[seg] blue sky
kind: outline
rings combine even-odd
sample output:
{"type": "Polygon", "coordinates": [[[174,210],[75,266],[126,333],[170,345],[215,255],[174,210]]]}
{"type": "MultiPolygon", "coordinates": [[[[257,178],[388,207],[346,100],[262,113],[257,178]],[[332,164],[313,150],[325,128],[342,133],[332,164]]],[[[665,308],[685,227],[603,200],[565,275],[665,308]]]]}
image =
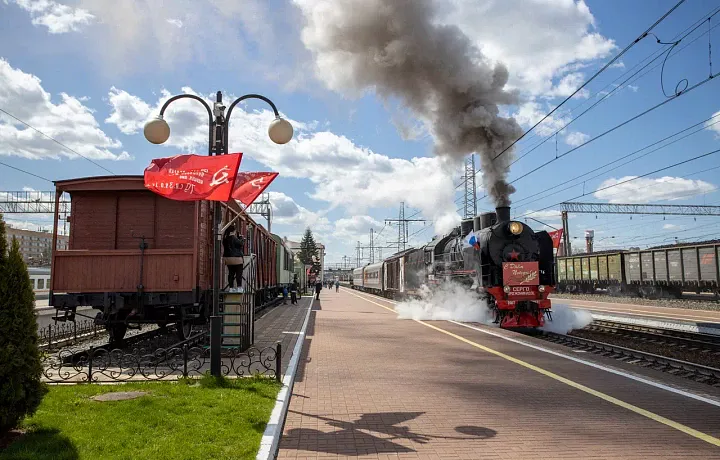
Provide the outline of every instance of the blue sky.
{"type": "MultiPolygon", "coordinates": [[[[294,239],[309,225],[329,248],[328,262],[340,262],[343,255],[354,256],[356,243],[369,244],[369,228],[373,228],[381,244],[397,240],[397,228],[384,226],[384,218],[396,218],[401,200],[407,203],[406,215],[416,214],[429,222],[411,224],[414,244],[428,240],[452,221],[460,194],[451,195],[460,179],[440,166],[432,151],[434,138],[422,121],[411,118],[394,97],[384,102],[371,90],[355,95],[340,84],[349,69],[337,62],[330,69],[318,63],[324,52],[311,42],[339,12],[322,10],[360,1],[309,0],[160,2],[148,0],[94,0],[62,1],[4,0],[0,3],[0,107],[117,174],[140,174],[151,159],[183,152],[205,153],[205,120],[199,104],[173,105],[167,115],[173,131],[167,146],[152,146],[142,137],[142,125],[168,96],[188,91],[208,97],[219,89],[228,97],[257,92],[271,98],[296,127],[296,139],[282,148],[265,139],[270,116],[262,102],[252,102],[232,116],[231,150],[246,152],[241,169],[280,171],[270,189],[275,213],[273,232],[294,239]],[[415,126],[414,136],[400,135],[399,125],[415,126]]],[[[500,107],[527,129],[615,55],[677,2],[660,0],[638,2],[549,0],[504,1],[437,0],[438,12],[432,21],[458,26],[490,59],[507,64],[510,75],[509,86],[521,95],[519,104],[500,107]]],[[[556,203],[588,193],[577,201],[720,204],[720,168],[720,153],[594,194],[593,190],[720,148],[720,123],[629,164],[544,199],[540,192],[720,113],[719,77],[515,183],[513,212],[517,216],[541,209],[532,216],[555,227],[560,223],[556,203]]],[[[720,229],[711,218],[571,215],[571,236],[581,237],[584,229],[595,229],[596,248],[638,246],[667,243],[675,237],[686,239],[719,237],[720,229]]],[[[49,179],[109,174],[104,170],[0,113],[0,161],[49,179]]],[[[519,177],[556,156],[556,139],[547,136],[603,96],[599,91],[656,51],[669,48],[648,36],[608,69],[537,130],[518,143],[517,157],[542,140],[547,142],[511,166],[509,181],[519,177]]],[[[562,153],[665,100],[658,66],[593,108],[557,136],[557,153],[562,153]]],[[[683,78],[691,86],[709,77],[707,28],[720,24],[720,13],[683,40],[675,50],[700,37],[668,60],[661,79],[669,96],[683,78]]],[[[716,1],[688,0],[653,31],[665,43],[719,6],[716,1]]],[[[52,190],[52,184],[0,165],[0,190],[52,190]]],[[[19,226],[49,225],[49,216],[19,215],[7,217],[19,226]]],[[[711,32],[713,48],[720,51],[720,26],[711,32]]],[[[720,71],[720,53],[716,52],[712,71],[720,71]]],[[[479,202],[481,210],[495,207],[487,198],[479,202]]],[[[367,0],[365,9],[379,3],[367,0]]]]}

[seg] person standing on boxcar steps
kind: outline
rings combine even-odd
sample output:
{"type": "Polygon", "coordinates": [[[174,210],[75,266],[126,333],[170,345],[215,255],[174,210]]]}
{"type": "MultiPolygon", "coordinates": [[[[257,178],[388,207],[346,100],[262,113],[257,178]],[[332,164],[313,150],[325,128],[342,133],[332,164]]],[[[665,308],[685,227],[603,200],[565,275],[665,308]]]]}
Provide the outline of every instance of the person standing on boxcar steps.
{"type": "Polygon", "coordinates": [[[235,226],[231,225],[226,231],[223,240],[224,251],[223,254],[224,261],[228,268],[228,291],[235,292],[244,292],[242,285],[243,261],[243,242],[235,233],[235,226]],[[237,280],[238,289],[233,289],[234,280],[237,280]]]}
{"type": "Polygon", "coordinates": [[[323,287],[323,284],[321,280],[319,278],[316,282],[315,288],[316,292],[316,300],[319,300],[319,294],[323,287]]]}

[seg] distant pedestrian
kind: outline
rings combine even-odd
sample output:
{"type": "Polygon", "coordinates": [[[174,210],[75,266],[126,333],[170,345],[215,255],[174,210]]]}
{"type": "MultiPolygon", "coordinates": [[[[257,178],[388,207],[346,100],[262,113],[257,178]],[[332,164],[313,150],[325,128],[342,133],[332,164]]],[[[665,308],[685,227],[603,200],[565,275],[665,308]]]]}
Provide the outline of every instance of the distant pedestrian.
{"type": "Polygon", "coordinates": [[[340,291],[339,290],[339,284],[340,286],[339,280],[335,280],[335,284],[336,292],[340,291]]]}
{"type": "Polygon", "coordinates": [[[223,255],[224,261],[228,268],[228,291],[233,292],[244,292],[242,286],[243,262],[243,240],[235,234],[236,227],[232,224],[226,231],[223,238],[223,255]],[[238,288],[233,290],[233,285],[236,279],[238,288]]]}
{"type": "Polygon", "coordinates": [[[316,293],[316,300],[319,300],[319,294],[323,287],[323,284],[319,279],[316,283],[315,287],[316,293]]]}
{"type": "Polygon", "coordinates": [[[291,294],[291,304],[297,304],[297,297],[298,285],[297,278],[296,276],[291,284],[290,292],[291,294]]]}
{"type": "Polygon", "coordinates": [[[283,304],[286,305],[287,303],[288,294],[288,290],[287,286],[283,286],[283,292],[282,290],[283,296],[283,304]]]}

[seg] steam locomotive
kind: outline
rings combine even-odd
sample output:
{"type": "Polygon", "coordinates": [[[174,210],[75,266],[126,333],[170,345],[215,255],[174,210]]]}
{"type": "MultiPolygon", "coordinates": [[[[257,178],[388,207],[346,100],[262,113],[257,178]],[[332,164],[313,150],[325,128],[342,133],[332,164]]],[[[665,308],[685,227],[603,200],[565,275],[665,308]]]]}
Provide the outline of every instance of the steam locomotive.
{"type": "Polygon", "coordinates": [[[460,284],[477,293],[479,300],[485,302],[495,312],[495,322],[504,328],[521,329],[543,327],[546,318],[551,320],[551,302],[548,297],[555,287],[555,272],[552,239],[546,231],[535,232],[527,225],[510,219],[510,207],[497,207],[495,213],[486,213],[464,221],[449,234],[434,239],[423,247],[410,249],[394,255],[378,263],[354,269],[352,288],[392,298],[413,297],[419,295],[423,285],[433,288],[449,281],[460,284]]]}

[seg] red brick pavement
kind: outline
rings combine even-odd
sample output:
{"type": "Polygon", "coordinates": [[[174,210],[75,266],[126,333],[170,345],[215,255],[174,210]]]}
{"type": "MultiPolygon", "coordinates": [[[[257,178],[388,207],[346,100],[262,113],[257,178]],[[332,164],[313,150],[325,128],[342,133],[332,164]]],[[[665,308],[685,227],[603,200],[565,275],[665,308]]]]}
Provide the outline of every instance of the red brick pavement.
{"type": "MultiPolygon", "coordinates": [[[[720,459],[720,448],[474,347],[411,320],[397,320],[394,314],[341,289],[340,293],[323,291],[311,318],[280,447],[278,459],[302,458],[443,459],[582,459],[679,458],[720,459]]],[[[583,383],[621,399],[715,436],[720,436],[720,412],[718,408],[598,370],[485,335],[445,322],[431,323],[477,342],[540,366],[553,366],[551,370],[571,379],[574,373],[583,383]]]]}

